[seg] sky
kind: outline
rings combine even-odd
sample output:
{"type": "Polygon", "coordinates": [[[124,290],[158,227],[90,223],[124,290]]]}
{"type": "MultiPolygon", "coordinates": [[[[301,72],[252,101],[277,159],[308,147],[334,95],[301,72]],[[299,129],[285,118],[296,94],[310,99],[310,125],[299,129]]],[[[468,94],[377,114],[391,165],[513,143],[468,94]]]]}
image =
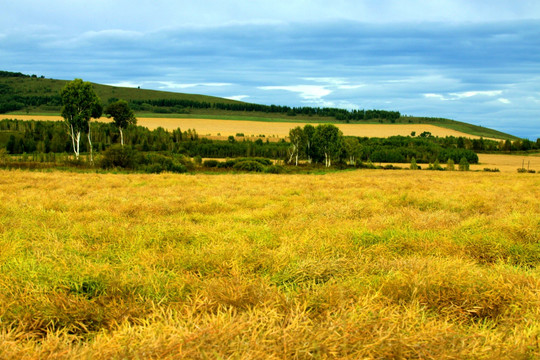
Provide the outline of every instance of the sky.
{"type": "Polygon", "coordinates": [[[255,103],[300,106],[340,107],[350,109],[379,109],[399,111],[404,115],[442,117],[488,127],[533,140],[540,138],[540,1],[536,0],[335,0],[331,2],[318,0],[204,0],[192,1],[156,0],[152,1],[124,0],[50,0],[46,2],[26,0],[0,0],[0,69],[66,80],[77,78],[97,83],[218,96],[255,103]]]}

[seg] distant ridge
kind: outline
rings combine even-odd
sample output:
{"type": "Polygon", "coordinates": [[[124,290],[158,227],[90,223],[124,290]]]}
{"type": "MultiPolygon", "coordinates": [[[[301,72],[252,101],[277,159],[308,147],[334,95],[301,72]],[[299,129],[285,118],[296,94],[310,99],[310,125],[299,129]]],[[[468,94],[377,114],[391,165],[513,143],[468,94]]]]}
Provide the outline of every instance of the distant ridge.
{"type": "MultiPolygon", "coordinates": [[[[432,124],[481,137],[516,140],[515,136],[491,129],[462,122],[440,118],[401,116],[398,111],[373,110],[357,110],[349,111],[344,109],[330,108],[294,107],[256,104],[212,96],[113,86],[92,83],[97,94],[105,104],[120,98],[128,101],[139,117],[150,116],[161,116],[166,117],[178,115],[230,119],[256,119],[266,121],[328,122],[341,123],[432,124]]],[[[0,71],[0,114],[12,113],[27,114],[59,114],[61,109],[60,92],[69,80],[50,79],[40,76],[4,71],[0,71]]]]}

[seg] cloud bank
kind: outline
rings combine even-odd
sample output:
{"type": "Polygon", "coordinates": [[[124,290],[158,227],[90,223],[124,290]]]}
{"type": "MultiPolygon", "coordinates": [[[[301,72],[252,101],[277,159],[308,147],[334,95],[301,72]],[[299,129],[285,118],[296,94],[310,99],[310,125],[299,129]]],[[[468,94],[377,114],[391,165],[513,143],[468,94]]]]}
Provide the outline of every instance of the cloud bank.
{"type": "MultiPolygon", "coordinates": [[[[95,29],[78,32],[65,32],[37,25],[29,28],[14,27],[0,31],[0,49],[4,70],[17,71],[64,79],[78,78],[101,83],[174,91],[199,93],[265,104],[324,106],[354,108],[398,110],[408,115],[445,117],[491,127],[534,139],[540,136],[540,53],[537,48],[540,35],[540,20],[523,20],[499,21],[483,23],[423,22],[406,22],[392,23],[333,20],[316,23],[279,21],[275,19],[264,19],[250,23],[230,22],[221,25],[204,23],[199,26],[174,26],[134,29],[127,27],[95,29]]],[[[493,2],[494,9],[504,6],[502,2],[493,2]]]]}

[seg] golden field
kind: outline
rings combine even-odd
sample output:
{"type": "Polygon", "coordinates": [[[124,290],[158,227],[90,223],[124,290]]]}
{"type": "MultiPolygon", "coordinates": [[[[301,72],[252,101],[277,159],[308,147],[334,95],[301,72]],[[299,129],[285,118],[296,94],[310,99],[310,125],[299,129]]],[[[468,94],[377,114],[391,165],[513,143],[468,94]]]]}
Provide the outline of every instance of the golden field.
{"type": "Polygon", "coordinates": [[[540,357],[540,177],[536,174],[365,170],[317,175],[171,175],[48,173],[0,170],[0,359],[107,359],[111,358],[166,359],[322,359],[326,358],[527,359],[540,357]]]}
{"type": "Polygon", "coordinates": [[[479,160],[479,164],[471,165],[470,170],[482,170],[485,168],[496,168],[503,172],[509,172],[516,173],[518,168],[522,168],[534,170],[540,173],[540,154],[521,155],[490,154],[478,154],[479,160]]]}
{"type": "MultiPolygon", "coordinates": [[[[139,117],[137,124],[148,128],[152,130],[160,127],[170,131],[180,128],[184,131],[188,129],[195,129],[199,135],[215,137],[219,136],[223,139],[241,133],[248,137],[262,135],[273,138],[283,138],[288,137],[290,129],[298,126],[302,127],[308,123],[290,122],[271,122],[236,120],[196,119],[186,118],[151,118],[139,117]]],[[[414,130],[417,135],[425,131],[431,132],[433,136],[443,137],[447,136],[464,137],[476,139],[481,137],[429,124],[334,124],[347,136],[378,137],[387,137],[400,135],[409,136],[414,130]]],[[[63,120],[61,116],[15,115],[14,118],[21,120],[38,120],[59,121],[63,120]]],[[[109,118],[103,117],[98,121],[111,122],[109,118]]]]}

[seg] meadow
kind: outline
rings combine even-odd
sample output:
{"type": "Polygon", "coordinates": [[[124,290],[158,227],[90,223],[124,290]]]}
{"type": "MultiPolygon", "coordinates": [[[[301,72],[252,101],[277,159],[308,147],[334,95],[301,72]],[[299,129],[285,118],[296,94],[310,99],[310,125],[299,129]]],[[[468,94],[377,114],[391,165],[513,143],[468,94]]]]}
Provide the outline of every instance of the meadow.
{"type": "Polygon", "coordinates": [[[537,174],[363,170],[315,175],[188,175],[92,174],[12,171],[0,171],[0,359],[72,359],[147,358],[228,359],[417,358],[527,359],[540,357],[540,270],[540,178],[537,174]]]}

